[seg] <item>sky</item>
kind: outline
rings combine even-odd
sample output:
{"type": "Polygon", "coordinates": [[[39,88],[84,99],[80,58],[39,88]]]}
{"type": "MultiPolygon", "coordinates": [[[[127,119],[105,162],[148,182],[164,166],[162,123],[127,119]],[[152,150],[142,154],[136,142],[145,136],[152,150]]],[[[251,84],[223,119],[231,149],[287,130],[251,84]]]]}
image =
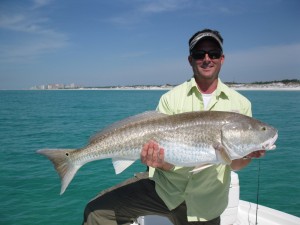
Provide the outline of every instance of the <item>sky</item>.
{"type": "Polygon", "coordinates": [[[195,0],[12,0],[0,0],[0,90],[28,89],[36,85],[61,83],[66,84],[74,84],[87,87],[124,85],[148,85],[179,84],[190,78],[193,74],[188,61],[188,40],[196,32],[205,28],[218,30],[224,38],[224,46],[225,61],[219,75],[223,82],[244,82],[267,81],[287,79],[300,79],[300,0],[217,0],[213,1],[195,0]]]}

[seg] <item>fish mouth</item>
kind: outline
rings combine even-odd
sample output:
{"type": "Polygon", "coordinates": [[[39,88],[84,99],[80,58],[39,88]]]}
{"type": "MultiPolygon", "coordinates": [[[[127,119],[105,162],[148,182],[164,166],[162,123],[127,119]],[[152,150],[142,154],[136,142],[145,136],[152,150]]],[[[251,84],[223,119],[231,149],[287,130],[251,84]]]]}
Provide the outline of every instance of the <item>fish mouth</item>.
{"type": "Polygon", "coordinates": [[[262,149],[265,150],[274,150],[276,147],[276,145],[274,144],[276,141],[278,137],[278,132],[276,132],[276,134],[271,138],[262,144],[262,149]]]}

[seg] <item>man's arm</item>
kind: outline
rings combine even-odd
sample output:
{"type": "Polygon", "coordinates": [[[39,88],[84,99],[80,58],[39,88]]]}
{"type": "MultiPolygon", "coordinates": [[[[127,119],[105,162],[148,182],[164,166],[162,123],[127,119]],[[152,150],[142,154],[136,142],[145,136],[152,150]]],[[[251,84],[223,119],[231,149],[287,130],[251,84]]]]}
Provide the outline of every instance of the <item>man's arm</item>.
{"type": "Polygon", "coordinates": [[[230,166],[232,170],[240,170],[245,167],[251,162],[252,158],[260,158],[264,156],[265,154],[265,150],[258,150],[260,151],[256,151],[249,154],[245,157],[241,159],[239,159],[233,160],[230,166]]]}

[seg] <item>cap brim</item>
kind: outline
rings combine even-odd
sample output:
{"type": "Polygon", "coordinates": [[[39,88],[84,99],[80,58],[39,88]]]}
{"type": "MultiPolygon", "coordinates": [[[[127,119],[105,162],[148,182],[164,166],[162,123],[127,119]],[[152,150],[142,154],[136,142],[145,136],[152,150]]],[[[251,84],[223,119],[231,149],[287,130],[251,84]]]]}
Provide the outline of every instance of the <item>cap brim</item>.
{"type": "Polygon", "coordinates": [[[211,39],[217,42],[217,43],[221,49],[222,50],[223,50],[222,45],[222,43],[221,40],[217,37],[218,36],[214,34],[209,32],[204,32],[206,33],[201,33],[194,37],[190,43],[190,47],[189,45],[190,51],[196,46],[196,44],[205,39],[211,39]]]}

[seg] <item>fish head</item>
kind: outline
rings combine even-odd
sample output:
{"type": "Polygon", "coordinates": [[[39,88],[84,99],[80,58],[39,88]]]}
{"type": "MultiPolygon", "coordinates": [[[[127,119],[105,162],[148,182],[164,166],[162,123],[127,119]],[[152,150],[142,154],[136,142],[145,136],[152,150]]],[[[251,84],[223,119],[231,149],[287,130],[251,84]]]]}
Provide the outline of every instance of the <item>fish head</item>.
{"type": "Polygon", "coordinates": [[[278,131],[273,127],[267,124],[253,118],[248,117],[238,121],[230,122],[222,126],[221,133],[222,143],[231,159],[236,159],[241,158],[247,155],[252,152],[260,150],[273,150],[277,147],[274,144],[278,137],[278,131]]]}

